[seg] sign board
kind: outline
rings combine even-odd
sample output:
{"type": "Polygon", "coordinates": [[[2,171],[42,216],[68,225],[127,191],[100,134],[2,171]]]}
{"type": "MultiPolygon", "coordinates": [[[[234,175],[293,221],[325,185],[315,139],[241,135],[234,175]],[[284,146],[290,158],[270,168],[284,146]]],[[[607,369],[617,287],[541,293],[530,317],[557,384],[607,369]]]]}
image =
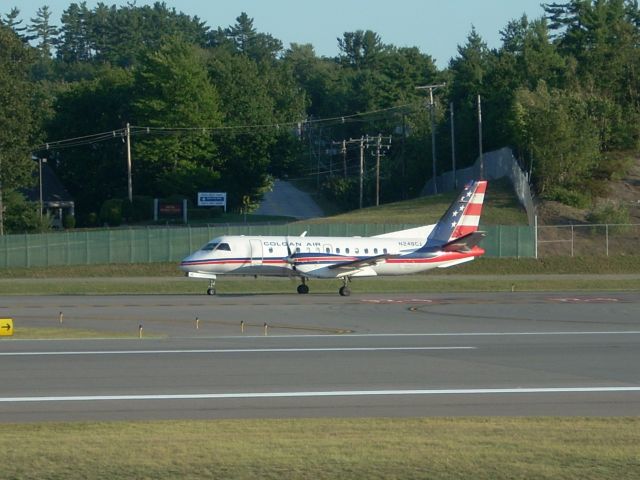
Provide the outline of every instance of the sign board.
{"type": "Polygon", "coordinates": [[[181,201],[173,202],[166,201],[159,199],[154,199],[154,221],[158,221],[161,219],[176,219],[182,217],[183,222],[187,224],[187,211],[188,207],[186,198],[181,201]]]}
{"type": "Polygon", "coordinates": [[[224,207],[226,212],[227,192],[198,192],[198,197],[197,206],[219,206],[224,207]]]}
{"type": "Polygon", "coordinates": [[[0,336],[12,336],[14,332],[13,325],[13,319],[9,318],[0,318],[0,336]]]}
{"type": "Polygon", "coordinates": [[[159,212],[161,216],[171,216],[178,217],[182,216],[183,210],[183,204],[178,202],[174,203],[168,203],[160,201],[159,204],[159,212]]]}

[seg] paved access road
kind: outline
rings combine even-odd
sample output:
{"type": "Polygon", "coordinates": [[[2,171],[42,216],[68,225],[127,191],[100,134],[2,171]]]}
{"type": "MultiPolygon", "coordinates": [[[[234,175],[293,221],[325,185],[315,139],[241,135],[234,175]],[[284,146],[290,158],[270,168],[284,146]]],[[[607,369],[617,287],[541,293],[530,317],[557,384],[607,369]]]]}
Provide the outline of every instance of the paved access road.
{"type": "Polygon", "coordinates": [[[323,216],[323,212],[309,194],[298,189],[290,183],[282,180],[275,180],[272,190],[265,193],[264,198],[258,208],[254,213],[260,215],[288,216],[300,219],[320,217],[323,216]]]}
{"type": "Polygon", "coordinates": [[[420,295],[356,295],[346,298],[333,295],[248,295],[209,297],[201,296],[1,297],[0,316],[13,316],[17,327],[59,327],[59,312],[63,312],[63,326],[105,331],[105,337],[125,333],[129,339],[67,340],[38,341],[7,339],[0,340],[0,422],[132,419],[347,416],[513,415],[640,415],[640,300],[635,293],[610,293],[592,294],[537,293],[420,295]],[[143,339],[137,338],[139,325],[143,325],[143,339]]]}

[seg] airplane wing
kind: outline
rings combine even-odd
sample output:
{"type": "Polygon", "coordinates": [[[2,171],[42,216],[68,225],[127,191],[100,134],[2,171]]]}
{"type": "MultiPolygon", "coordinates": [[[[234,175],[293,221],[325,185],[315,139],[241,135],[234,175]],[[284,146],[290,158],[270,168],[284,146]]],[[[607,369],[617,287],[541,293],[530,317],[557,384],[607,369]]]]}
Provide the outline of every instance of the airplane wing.
{"type": "Polygon", "coordinates": [[[486,236],[486,232],[475,231],[468,234],[453,240],[449,242],[442,246],[441,250],[447,252],[465,252],[470,250],[474,247],[486,236]]]}
{"type": "Polygon", "coordinates": [[[393,254],[382,254],[380,255],[373,256],[360,259],[339,263],[334,264],[328,267],[328,269],[339,269],[352,270],[367,266],[373,266],[379,263],[384,261],[389,258],[394,258],[400,256],[393,254]]]}

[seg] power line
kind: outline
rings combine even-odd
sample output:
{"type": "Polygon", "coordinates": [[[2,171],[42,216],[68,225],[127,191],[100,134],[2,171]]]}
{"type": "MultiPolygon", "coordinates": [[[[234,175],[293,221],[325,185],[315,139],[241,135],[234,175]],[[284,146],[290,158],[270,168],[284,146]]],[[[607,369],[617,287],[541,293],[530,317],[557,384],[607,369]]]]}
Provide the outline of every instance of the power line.
{"type": "MultiPolygon", "coordinates": [[[[388,113],[400,110],[405,112],[408,107],[419,108],[413,104],[404,104],[402,105],[341,116],[264,124],[235,125],[211,127],[204,126],[194,127],[172,127],[130,126],[130,136],[155,135],[161,136],[185,133],[216,133],[248,131],[262,129],[296,128],[300,130],[306,125],[336,125],[354,121],[360,121],[365,117],[388,113]]],[[[34,151],[49,150],[59,150],[103,142],[119,138],[124,140],[127,134],[126,128],[119,128],[114,130],[65,139],[45,142],[34,147],[34,151]]]]}

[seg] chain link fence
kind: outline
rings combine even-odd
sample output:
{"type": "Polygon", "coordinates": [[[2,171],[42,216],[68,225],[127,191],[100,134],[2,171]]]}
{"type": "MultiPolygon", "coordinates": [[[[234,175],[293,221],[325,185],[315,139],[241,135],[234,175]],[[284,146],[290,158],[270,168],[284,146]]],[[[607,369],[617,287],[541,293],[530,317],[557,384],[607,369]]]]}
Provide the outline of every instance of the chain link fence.
{"type": "MultiPolygon", "coordinates": [[[[92,231],[72,231],[42,234],[6,235],[0,237],[0,268],[38,267],[72,265],[145,263],[179,261],[215,237],[222,235],[266,236],[271,235],[299,236],[306,231],[308,236],[371,236],[419,226],[410,224],[305,224],[261,225],[220,225],[204,227],[135,228],[92,231]]],[[[480,228],[488,233],[482,244],[488,257],[535,257],[535,228],[526,226],[487,226],[480,228]]]]}
{"type": "Polygon", "coordinates": [[[637,255],[640,244],[640,224],[595,224],[587,225],[537,226],[537,257],[552,256],[599,256],[622,255],[637,255]]]}

